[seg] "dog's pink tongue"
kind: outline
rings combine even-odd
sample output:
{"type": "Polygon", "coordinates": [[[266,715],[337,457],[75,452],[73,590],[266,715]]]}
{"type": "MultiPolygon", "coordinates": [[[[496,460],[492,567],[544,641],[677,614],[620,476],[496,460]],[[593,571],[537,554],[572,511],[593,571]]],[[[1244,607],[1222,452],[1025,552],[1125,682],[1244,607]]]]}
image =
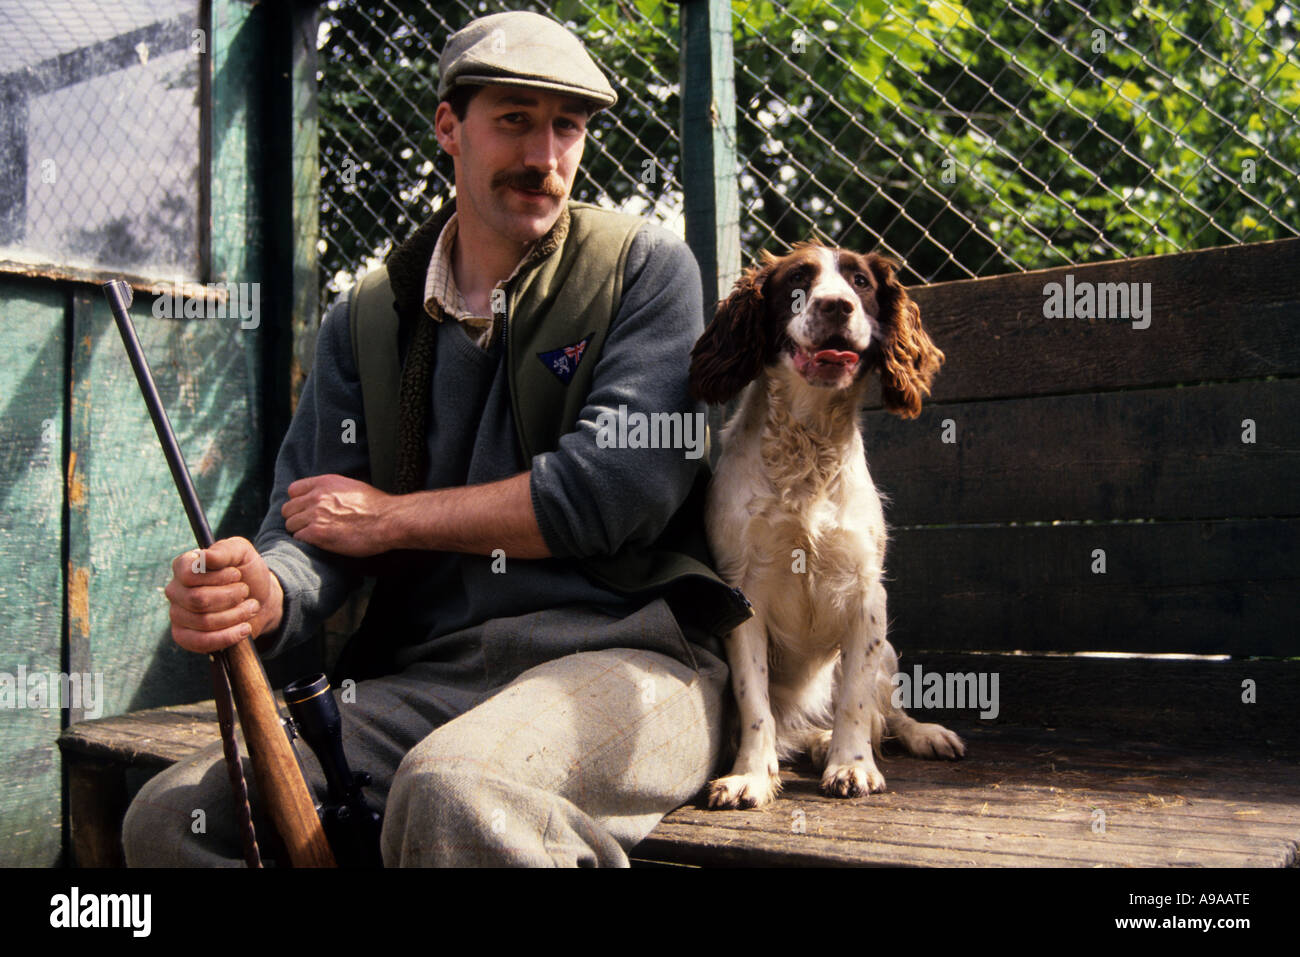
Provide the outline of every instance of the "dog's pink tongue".
{"type": "Polygon", "coordinates": [[[859,356],[856,352],[825,349],[815,353],[813,357],[814,361],[822,363],[852,366],[859,362],[859,356]]]}

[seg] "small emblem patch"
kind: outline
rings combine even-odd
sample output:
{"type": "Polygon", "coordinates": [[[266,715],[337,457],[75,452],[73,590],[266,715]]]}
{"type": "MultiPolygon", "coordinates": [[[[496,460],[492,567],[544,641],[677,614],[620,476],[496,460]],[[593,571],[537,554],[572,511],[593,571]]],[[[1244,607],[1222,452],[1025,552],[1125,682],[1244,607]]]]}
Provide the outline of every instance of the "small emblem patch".
{"type": "Polygon", "coordinates": [[[538,353],[538,357],[548,369],[554,373],[566,386],[570,383],[593,335],[589,334],[577,343],[546,352],[538,353]]]}

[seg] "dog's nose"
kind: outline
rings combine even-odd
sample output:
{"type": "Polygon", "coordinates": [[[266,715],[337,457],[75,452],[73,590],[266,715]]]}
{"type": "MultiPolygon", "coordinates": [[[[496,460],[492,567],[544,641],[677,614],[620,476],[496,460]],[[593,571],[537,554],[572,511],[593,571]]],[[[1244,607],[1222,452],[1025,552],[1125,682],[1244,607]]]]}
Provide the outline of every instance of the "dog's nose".
{"type": "Polygon", "coordinates": [[[852,301],[845,297],[839,296],[828,296],[817,299],[814,305],[815,313],[817,317],[823,321],[835,323],[842,322],[848,319],[852,312],[854,305],[852,301]]]}

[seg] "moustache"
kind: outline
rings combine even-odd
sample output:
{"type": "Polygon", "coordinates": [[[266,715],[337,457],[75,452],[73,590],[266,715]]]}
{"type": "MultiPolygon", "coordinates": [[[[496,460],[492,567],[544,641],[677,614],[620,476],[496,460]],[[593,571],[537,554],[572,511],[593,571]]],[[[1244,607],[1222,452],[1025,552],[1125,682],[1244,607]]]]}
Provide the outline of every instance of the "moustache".
{"type": "Polygon", "coordinates": [[[493,177],[492,188],[509,187],[532,191],[539,191],[552,198],[562,198],[565,194],[563,185],[558,178],[551,174],[535,171],[524,171],[520,172],[502,172],[493,177]]]}

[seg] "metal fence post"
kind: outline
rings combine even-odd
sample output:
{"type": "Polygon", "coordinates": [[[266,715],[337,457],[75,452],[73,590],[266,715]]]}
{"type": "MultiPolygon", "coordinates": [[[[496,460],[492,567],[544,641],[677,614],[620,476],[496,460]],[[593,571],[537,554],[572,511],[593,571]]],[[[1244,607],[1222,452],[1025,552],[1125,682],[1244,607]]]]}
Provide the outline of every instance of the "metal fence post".
{"type": "Polygon", "coordinates": [[[681,132],[686,241],[697,258],[703,279],[705,317],[711,318],[717,301],[726,296],[741,270],[732,16],[730,0],[679,0],[681,32],[681,132]]]}

